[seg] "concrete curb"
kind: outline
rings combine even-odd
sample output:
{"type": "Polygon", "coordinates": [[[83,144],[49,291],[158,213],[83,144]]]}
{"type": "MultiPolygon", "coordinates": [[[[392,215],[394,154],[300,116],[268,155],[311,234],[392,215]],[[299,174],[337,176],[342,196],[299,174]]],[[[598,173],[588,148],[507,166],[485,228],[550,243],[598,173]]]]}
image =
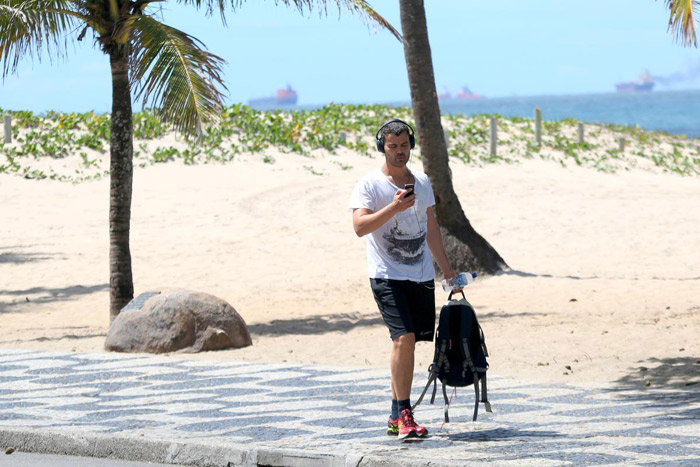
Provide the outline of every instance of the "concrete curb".
{"type": "Polygon", "coordinates": [[[455,462],[435,460],[430,461],[411,459],[406,456],[393,455],[389,457],[378,455],[364,455],[358,452],[334,454],[314,451],[256,447],[239,447],[221,442],[167,441],[169,440],[103,434],[65,433],[41,429],[14,429],[0,428],[0,447],[5,448],[11,446],[20,452],[117,459],[122,460],[203,467],[386,467],[455,466],[455,462]]]}

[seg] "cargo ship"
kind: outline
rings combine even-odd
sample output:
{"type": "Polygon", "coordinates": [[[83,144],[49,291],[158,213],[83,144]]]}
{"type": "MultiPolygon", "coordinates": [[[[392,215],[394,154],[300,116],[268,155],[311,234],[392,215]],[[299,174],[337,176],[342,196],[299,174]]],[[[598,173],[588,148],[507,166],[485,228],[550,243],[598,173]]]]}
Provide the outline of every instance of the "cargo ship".
{"type": "Polygon", "coordinates": [[[616,92],[647,92],[652,91],[654,86],[654,82],[652,76],[648,72],[644,72],[638,79],[634,81],[617,83],[616,86],[616,92]]]}
{"type": "Polygon", "coordinates": [[[472,92],[467,86],[463,86],[462,88],[456,96],[452,95],[447,88],[443,88],[438,94],[438,99],[442,100],[463,99],[478,99],[482,97],[482,96],[472,92]]]}
{"type": "Polygon", "coordinates": [[[477,99],[483,97],[473,92],[466,86],[463,86],[461,91],[458,94],[458,98],[463,99],[477,99]]]}
{"type": "Polygon", "coordinates": [[[278,89],[274,97],[269,97],[257,98],[248,100],[248,105],[254,108],[264,110],[285,107],[291,107],[296,105],[298,97],[296,91],[288,84],[286,88],[278,89]]]}
{"type": "Polygon", "coordinates": [[[452,96],[449,90],[445,87],[443,87],[441,91],[439,91],[437,96],[439,100],[447,100],[452,99],[452,96]]]}

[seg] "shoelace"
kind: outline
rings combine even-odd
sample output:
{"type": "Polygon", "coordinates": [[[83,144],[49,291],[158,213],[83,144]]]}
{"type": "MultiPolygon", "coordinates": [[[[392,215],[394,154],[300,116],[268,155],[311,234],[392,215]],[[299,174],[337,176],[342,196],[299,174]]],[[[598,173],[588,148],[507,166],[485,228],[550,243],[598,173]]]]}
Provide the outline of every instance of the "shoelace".
{"type": "Polygon", "coordinates": [[[416,424],[413,418],[413,414],[409,412],[401,417],[402,418],[404,422],[404,426],[406,426],[410,428],[416,428],[416,424]]]}

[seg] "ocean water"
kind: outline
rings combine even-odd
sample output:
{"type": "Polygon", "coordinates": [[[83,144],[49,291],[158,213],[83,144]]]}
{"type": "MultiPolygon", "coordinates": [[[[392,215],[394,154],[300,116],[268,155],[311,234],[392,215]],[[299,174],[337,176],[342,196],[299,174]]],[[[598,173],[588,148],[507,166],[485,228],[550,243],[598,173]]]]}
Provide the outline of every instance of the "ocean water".
{"type": "Polygon", "coordinates": [[[574,118],[585,122],[622,124],[687,136],[696,138],[700,137],[700,90],[679,91],[631,93],[514,97],[485,98],[472,100],[453,99],[440,101],[441,112],[451,114],[460,113],[465,115],[486,114],[495,114],[534,118],[534,107],[540,107],[544,120],[560,120],[564,118],[574,118]]]}
{"type": "MultiPolygon", "coordinates": [[[[700,90],[687,90],[683,91],[660,91],[629,93],[615,93],[500,97],[465,100],[457,98],[439,101],[442,114],[462,114],[466,115],[489,114],[497,114],[508,117],[534,118],[534,108],[541,108],[544,120],[560,120],[566,118],[571,118],[590,123],[609,123],[633,126],[695,138],[700,138],[700,90]]],[[[321,107],[320,105],[304,105],[292,107],[276,107],[284,110],[309,110],[321,107]]],[[[392,102],[384,104],[391,106],[410,106],[410,102],[392,102]]]]}

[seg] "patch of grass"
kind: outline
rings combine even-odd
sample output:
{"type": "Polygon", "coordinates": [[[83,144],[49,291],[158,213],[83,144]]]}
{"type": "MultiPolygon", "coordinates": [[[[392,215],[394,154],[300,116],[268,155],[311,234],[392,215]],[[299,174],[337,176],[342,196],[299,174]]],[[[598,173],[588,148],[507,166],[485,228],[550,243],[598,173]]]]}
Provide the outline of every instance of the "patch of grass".
{"type": "Polygon", "coordinates": [[[344,171],[349,170],[353,168],[353,166],[344,164],[342,162],[338,161],[331,161],[331,163],[332,163],[339,166],[340,169],[344,171]]]}

